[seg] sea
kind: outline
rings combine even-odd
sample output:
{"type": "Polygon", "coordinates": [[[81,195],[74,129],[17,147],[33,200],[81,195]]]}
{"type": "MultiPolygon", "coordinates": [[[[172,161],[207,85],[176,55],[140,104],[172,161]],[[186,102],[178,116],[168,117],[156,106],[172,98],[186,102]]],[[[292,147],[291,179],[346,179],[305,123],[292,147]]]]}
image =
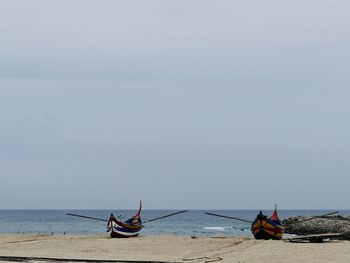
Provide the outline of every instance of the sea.
{"type": "MultiPolygon", "coordinates": [[[[135,214],[135,210],[0,210],[0,233],[15,233],[26,234],[30,233],[45,234],[101,234],[106,233],[106,222],[77,217],[69,216],[66,213],[71,213],[104,219],[108,219],[111,212],[117,217],[127,219],[135,214]]],[[[259,211],[255,210],[190,210],[188,212],[159,220],[146,223],[141,233],[143,235],[149,235],[172,234],[186,236],[251,236],[250,227],[249,223],[206,215],[204,212],[210,212],[239,218],[252,221],[256,216],[259,211]]],[[[319,215],[335,211],[333,210],[279,210],[280,219],[284,219],[296,215],[319,215]]],[[[145,221],[165,215],[176,212],[175,210],[142,210],[142,219],[145,221]]],[[[350,210],[343,210],[339,212],[343,215],[350,216],[350,210]]],[[[263,212],[268,215],[273,212],[268,210],[263,212]]]]}

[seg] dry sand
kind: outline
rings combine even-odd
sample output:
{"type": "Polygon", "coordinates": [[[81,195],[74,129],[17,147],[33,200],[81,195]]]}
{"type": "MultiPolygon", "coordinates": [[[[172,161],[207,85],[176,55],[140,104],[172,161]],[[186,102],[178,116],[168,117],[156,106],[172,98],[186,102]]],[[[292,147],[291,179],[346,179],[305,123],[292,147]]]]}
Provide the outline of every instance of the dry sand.
{"type": "MultiPolygon", "coordinates": [[[[82,259],[134,261],[181,262],[195,263],[204,262],[309,262],[350,262],[350,241],[335,241],[324,243],[292,243],[281,241],[265,241],[242,237],[202,237],[196,238],[167,235],[155,236],[141,236],[136,238],[122,239],[112,239],[105,235],[58,235],[0,234],[0,262],[10,261],[3,256],[35,257],[77,259],[82,259]]],[[[31,262],[39,261],[32,258],[31,262]]]]}

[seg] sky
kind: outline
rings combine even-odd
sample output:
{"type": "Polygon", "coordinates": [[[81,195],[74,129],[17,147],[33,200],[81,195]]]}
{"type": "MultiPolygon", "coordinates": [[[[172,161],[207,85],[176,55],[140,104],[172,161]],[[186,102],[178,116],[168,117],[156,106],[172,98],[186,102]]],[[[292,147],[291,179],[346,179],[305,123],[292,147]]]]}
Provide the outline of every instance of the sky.
{"type": "Polygon", "coordinates": [[[278,0],[216,1],[212,0],[124,1],[56,0],[0,1],[0,209],[79,209],[137,208],[140,199],[147,209],[272,209],[275,203],[282,209],[349,209],[350,161],[350,73],[350,2],[346,0],[309,0],[282,1],[278,0]]]}

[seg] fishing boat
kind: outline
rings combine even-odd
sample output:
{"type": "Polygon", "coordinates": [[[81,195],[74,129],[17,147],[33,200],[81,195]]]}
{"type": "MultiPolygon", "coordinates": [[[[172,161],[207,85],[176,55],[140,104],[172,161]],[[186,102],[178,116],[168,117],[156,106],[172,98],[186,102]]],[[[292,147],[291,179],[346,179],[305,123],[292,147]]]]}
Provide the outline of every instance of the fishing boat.
{"type": "Polygon", "coordinates": [[[262,213],[262,211],[258,214],[256,218],[252,223],[251,231],[255,238],[256,239],[263,239],[267,240],[269,239],[280,240],[282,237],[284,233],[284,228],[278,216],[277,208],[275,206],[275,209],[272,215],[268,217],[262,213]]]}
{"type": "Polygon", "coordinates": [[[155,218],[144,221],[143,222],[141,218],[142,202],[140,201],[139,209],[136,214],[132,217],[124,221],[118,218],[116,218],[112,213],[108,220],[101,218],[94,217],[86,215],[75,214],[71,213],[67,213],[67,215],[71,216],[100,221],[107,222],[107,232],[111,232],[110,235],[113,238],[123,238],[134,237],[138,236],[143,227],[148,223],[151,222],[169,217],[183,213],[187,212],[187,210],[184,210],[168,214],[155,218]]]}
{"type": "Polygon", "coordinates": [[[206,212],[205,213],[205,214],[224,218],[232,219],[244,222],[251,223],[251,229],[252,233],[256,240],[257,239],[273,239],[277,240],[281,239],[284,233],[284,227],[283,227],[278,215],[277,208],[275,205],[275,209],[272,215],[268,217],[262,213],[262,211],[261,210],[254,221],[252,221],[235,217],[206,212]]]}
{"type": "Polygon", "coordinates": [[[121,238],[134,237],[139,235],[139,233],[143,227],[142,223],[141,214],[142,204],[140,200],[140,206],[138,211],[134,216],[123,222],[115,218],[113,214],[112,213],[107,224],[107,231],[111,231],[110,236],[113,238],[121,238]]]}

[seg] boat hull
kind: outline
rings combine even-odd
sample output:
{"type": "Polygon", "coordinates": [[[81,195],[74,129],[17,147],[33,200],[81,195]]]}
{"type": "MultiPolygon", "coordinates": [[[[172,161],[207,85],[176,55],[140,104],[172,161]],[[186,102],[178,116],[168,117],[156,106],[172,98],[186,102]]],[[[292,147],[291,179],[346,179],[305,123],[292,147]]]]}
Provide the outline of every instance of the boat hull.
{"type": "Polygon", "coordinates": [[[139,235],[139,232],[127,232],[119,231],[114,229],[114,230],[111,231],[110,236],[112,238],[124,238],[135,237],[139,235]]]}
{"type": "Polygon", "coordinates": [[[284,231],[284,230],[283,226],[282,226],[276,222],[268,218],[264,218],[264,219],[257,217],[252,224],[252,232],[255,238],[256,239],[260,239],[269,240],[267,239],[279,240],[283,237],[284,231]]]}
{"type": "Polygon", "coordinates": [[[119,226],[115,224],[111,229],[111,234],[109,235],[113,238],[123,238],[134,237],[138,236],[142,228],[142,226],[129,225],[119,226]]]}

